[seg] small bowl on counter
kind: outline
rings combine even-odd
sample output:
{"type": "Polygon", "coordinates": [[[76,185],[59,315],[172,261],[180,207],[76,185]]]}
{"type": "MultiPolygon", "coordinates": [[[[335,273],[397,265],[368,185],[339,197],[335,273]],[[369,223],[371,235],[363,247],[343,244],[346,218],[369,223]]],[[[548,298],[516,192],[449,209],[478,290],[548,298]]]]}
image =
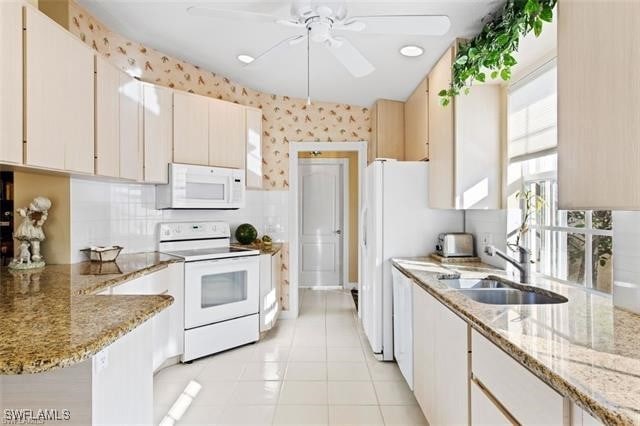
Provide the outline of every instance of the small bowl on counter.
{"type": "Polygon", "coordinates": [[[124,247],[118,246],[108,246],[104,247],[100,246],[93,246],[86,249],[80,250],[87,254],[90,260],[90,261],[103,263],[110,262],[114,262],[124,247]]]}

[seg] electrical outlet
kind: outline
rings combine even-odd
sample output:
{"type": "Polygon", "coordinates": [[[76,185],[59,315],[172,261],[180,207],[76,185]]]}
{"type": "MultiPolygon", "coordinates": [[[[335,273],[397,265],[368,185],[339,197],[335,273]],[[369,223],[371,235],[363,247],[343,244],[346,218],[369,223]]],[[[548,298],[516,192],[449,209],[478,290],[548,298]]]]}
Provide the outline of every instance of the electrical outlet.
{"type": "Polygon", "coordinates": [[[94,354],[94,369],[96,374],[100,373],[103,370],[108,367],[109,361],[109,354],[108,349],[104,349],[96,354],[95,356],[94,354]]]}
{"type": "Polygon", "coordinates": [[[492,238],[492,234],[488,233],[484,233],[480,235],[480,237],[481,245],[484,246],[492,245],[493,243],[492,238]]]}

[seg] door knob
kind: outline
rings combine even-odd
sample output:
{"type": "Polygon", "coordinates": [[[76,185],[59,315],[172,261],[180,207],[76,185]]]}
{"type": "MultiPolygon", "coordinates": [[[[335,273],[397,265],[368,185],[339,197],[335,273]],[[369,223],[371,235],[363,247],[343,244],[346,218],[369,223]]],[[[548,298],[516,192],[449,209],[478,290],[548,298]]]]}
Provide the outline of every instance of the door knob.
{"type": "Polygon", "coordinates": [[[333,232],[336,233],[334,234],[341,235],[342,233],[342,231],[341,230],[337,230],[333,232]]]}

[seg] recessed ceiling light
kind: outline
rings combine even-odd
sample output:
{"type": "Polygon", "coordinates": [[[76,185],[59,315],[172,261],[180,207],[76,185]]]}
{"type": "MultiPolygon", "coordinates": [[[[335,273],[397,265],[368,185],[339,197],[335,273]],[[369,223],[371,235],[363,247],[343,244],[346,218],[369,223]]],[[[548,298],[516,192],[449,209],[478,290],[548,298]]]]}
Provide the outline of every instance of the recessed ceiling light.
{"type": "Polygon", "coordinates": [[[237,59],[241,62],[245,64],[248,64],[254,61],[255,59],[255,58],[249,55],[243,54],[241,54],[237,56],[237,59]]]}
{"type": "Polygon", "coordinates": [[[424,49],[418,46],[412,45],[409,45],[405,46],[400,49],[400,53],[404,56],[409,57],[416,57],[420,56],[424,53],[424,49]]]}

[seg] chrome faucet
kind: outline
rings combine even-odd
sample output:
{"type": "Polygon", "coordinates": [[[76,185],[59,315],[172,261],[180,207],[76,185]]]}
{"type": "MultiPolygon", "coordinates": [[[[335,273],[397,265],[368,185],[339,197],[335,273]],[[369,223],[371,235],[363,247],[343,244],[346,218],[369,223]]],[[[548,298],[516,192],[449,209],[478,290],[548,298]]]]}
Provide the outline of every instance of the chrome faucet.
{"type": "Polygon", "coordinates": [[[526,284],[530,282],[530,253],[526,248],[517,246],[519,257],[519,259],[517,260],[497,249],[495,246],[487,245],[485,248],[485,253],[490,256],[496,255],[501,258],[510,263],[520,272],[520,282],[526,284]]]}

